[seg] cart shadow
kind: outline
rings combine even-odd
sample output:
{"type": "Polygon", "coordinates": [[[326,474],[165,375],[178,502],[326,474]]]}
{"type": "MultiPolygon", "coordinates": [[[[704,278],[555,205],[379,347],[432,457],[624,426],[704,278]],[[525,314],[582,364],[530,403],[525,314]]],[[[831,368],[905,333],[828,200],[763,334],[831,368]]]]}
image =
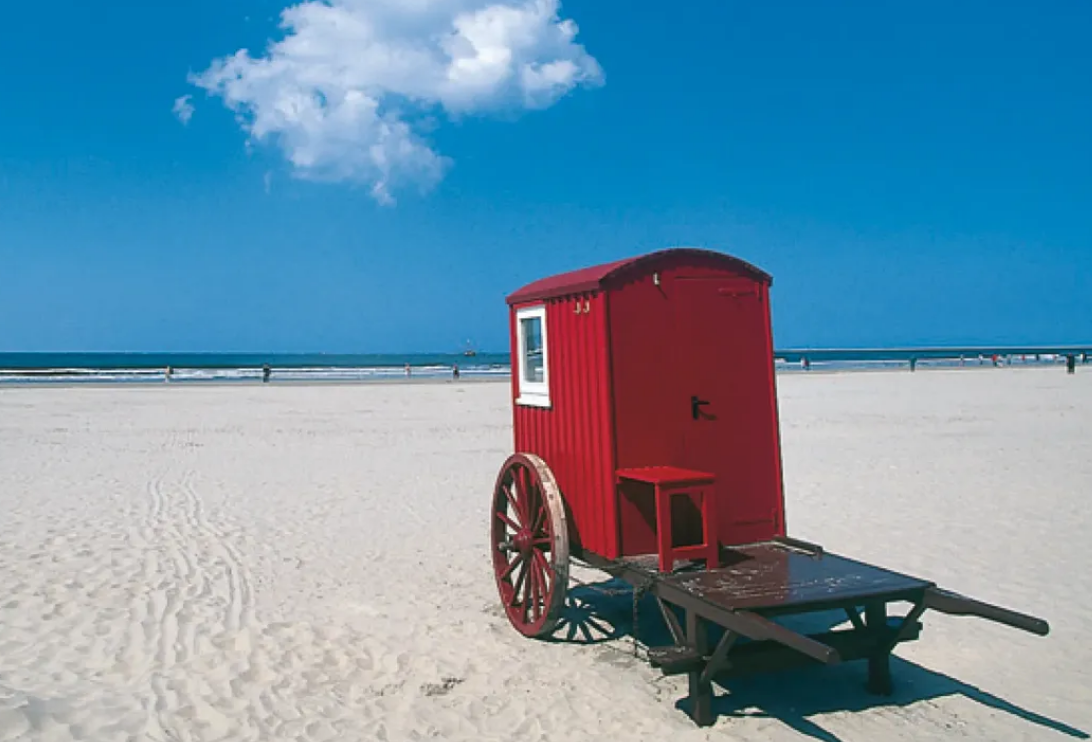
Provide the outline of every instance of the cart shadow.
{"type": "Polygon", "coordinates": [[[618,579],[591,584],[579,584],[569,588],[557,628],[548,641],[581,644],[600,644],[617,640],[631,634],[633,619],[632,589],[628,583],[618,579]]]}
{"type": "MultiPolygon", "coordinates": [[[[715,681],[718,691],[713,704],[714,716],[731,718],[758,717],[775,718],[800,733],[825,742],[840,742],[840,738],[808,717],[836,712],[854,712],[880,708],[906,707],[916,703],[958,695],[1029,722],[1078,739],[1090,739],[1089,733],[1015,704],[979,688],[893,655],[890,661],[895,690],[891,696],[876,696],[865,690],[867,664],[862,661],[827,667],[814,666],[715,681]]],[[[634,635],[633,589],[623,580],[614,579],[571,587],[558,629],[550,641],[585,644],[602,644],[634,635]]],[[[644,596],[637,605],[637,635],[639,643],[648,647],[671,645],[673,640],[652,596],[644,596]]],[[[822,612],[778,620],[789,627],[807,633],[819,633],[845,624],[844,612],[822,612]]],[[[710,641],[719,639],[719,628],[710,626],[710,641]]],[[[688,702],[680,698],[675,707],[684,711],[688,702]]]]}
{"type": "MultiPolygon", "coordinates": [[[[886,697],[873,696],[865,688],[865,662],[853,662],[833,667],[813,667],[730,680],[716,683],[724,693],[715,697],[713,708],[715,716],[728,718],[759,717],[775,718],[800,733],[825,742],[840,742],[840,738],[808,717],[835,712],[856,712],[870,709],[906,707],[916,703],[960,695],[997,711],[1005,712],[1026,721],[1078,739],[1089,739],[1088,733],[1057,720],[1019,706],[988,692],[949,676],[893,656],[890,664],[894,683],[894,694],[886,697]]],[[[676,703],[680,710],[685,708],[686,700],[676,703]]]]}

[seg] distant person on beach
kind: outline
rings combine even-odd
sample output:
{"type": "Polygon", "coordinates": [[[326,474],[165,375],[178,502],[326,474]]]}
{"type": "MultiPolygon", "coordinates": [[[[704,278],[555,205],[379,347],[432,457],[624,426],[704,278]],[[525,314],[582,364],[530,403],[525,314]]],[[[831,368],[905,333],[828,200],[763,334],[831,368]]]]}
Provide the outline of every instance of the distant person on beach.
{"type": "Polygon", "coordinates": [[[810,370],[810,360],[806,357],[802,357],[801,364],[802,368],[806,371],[810,370]]]}
{"type": "Polygon", "coordinates": [[[917,361],[917,357],[910,357],[909,361],[910,371],[913,372],[916,370],[917,361]]]}
{"type": "Polygon", "coordinates": [[[165,369],[165,382],[170,382],[172,377],[173,371],[172,367],[168,365],[165,369]]]}
{"type": "Polygon", "coordinates": [[[453,364],[453,370],[452,368],[453,375],[453,379],[458,380],[460,376],[460,372],[458,364],[453,364]]]}
{"type": "Polygon", "coordinates": [[[1075,374],[1076,358],[1076,354],[1067,354],[1066,359],[1066,369],[1068,374],[1075,374]]]}
{"type": "Polygon", "coordinates": [[[404,367],[404,372],[406,377],[410,377],[411,375],[411,368],[410,364],[406,363],[404,367]]]}
{"type": "Polygon", "coordinates": [[[268,383],[271,375],[271,369],[268,364],[264,364],[262,368],[262,375],[263,383],[268,383]]]}
{"type": "Polygon", "coordinates": [[[1086,352],[1082,352],[1082,364],[1087,364],[1088,362],[1088,353],[1086,352]]]}

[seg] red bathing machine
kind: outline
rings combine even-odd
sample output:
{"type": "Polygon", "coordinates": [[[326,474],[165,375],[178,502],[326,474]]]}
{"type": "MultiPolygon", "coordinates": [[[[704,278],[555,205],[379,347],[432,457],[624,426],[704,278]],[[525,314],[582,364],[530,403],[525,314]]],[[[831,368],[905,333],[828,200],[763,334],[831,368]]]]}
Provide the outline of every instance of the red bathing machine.
{"type": "Polygon", "coordinates": [[[700,725],[713,724],[713,680],[792,666],[868,660],[868,689],[886,696],[892,689],[889,658],[897,644],[918,639],[925,610],[983,618],[1040,635],[1049,633],[1047,621],[941,589],[933,582],[834,554],[786,533],[769,296],[771,276],[742,260],[716,252],[680,247],[541,279],[509,295],[515,449],[502,465],[493,489],[490,522],[491,559],[500,598],[511,624],[525,636],[548,637],[565,621],[572,636],[582,611],[566,605],[570,556],[633,585],[634,616],[643,593],[656,600],[672,644],[647,647],[648,660],[667,675],[688,675],[687,713],[700,725]],[[851,627],[805,634],[776,622],[783,616],[831,611],[842,612],[851,627]],[[903,616],[889,615],[890,606],[910,605],[903,616]]]}
{"type": "Polygon", "coordinates": [[[701,505],[707,505],[709,538],[727,546],[783,536],[785,528],[769,295],[772,277],[745,261],[714,251],[676,248],[553,276],[526,285],[506,298],[510,308],[515,451],[535,454],[548,464],[570,510],[568,524],[574,552],[589,551],[610,559],[658,552],[655,486],[700,489],[670,502],[674,542],[701,541],[701,505]]]}

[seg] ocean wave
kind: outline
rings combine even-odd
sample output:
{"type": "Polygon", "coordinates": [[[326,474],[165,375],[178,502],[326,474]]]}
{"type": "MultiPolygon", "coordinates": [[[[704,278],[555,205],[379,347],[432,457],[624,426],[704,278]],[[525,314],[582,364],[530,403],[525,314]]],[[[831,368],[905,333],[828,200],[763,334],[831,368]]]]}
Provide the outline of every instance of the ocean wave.
{"type": "MultiPolygon", "coordinates": [[[[40,369],[0,369],[0,383],[52,383],[135,382],[165,381],[165,368],[44,368],[40,369]]],[[[271,367],[271,378],[277,380],[308,381],[340,381],[394,379],[407,377],[404,366],[310,367],[271,367]]],[[[261,380],[263,373],[261,367],[213,368],[172,367],[171,382],[224,382],[261,380]]],[[[459,365],[460,376],[475,377],[497,377],[509,375],[510,371],[506,365],[459,365]]],[[[454,369],[451,365],[432,364],[411,367],[409,378],[439,378],[452,377],[454,369]]]]}
{"type": "MultiPolygon", "coordinates": [[[[106,382],[113,383],[164,383],[166,367],[92,367],[58,366],[47,368],[0,368],[0,384],[72,384],[106,382]]],[[[317,365],[283,366],[271,364],[272,381],[318,382],[395,380],[406,378],[405,365],[384,363],[376,365],[321,366],[317,365]]],[[[261,382],[262,373],[261,365],[212,367],[179,365],[172,367],[171,382],[202,383],[261,382]]],[[[840,359],[801,353],[810,359],[810,370],[843,371],[859,371],[909,368],[909,357],[840,359]]],[[[958,354],[922,356],[917,358],[917,368],[951,368],[993,365],[992,357],[968,352],[961,359],[958,354]]],[[[458,363],[461,377],[476,378],[498,378],[510,376],[508,363],[458,363]]],[[[999,363],[1006,366],[1051,365],[1064,362],[1064,355],[1055,353],[1000,355],[999,363]]],[[[410,367],[410,379],[440,379],[453,377],[454,363],[423,362],[410,367]]],[[[774,366],[778,373],[797,373],[805,371],[799,358],[774,357],[774,366]]]]}

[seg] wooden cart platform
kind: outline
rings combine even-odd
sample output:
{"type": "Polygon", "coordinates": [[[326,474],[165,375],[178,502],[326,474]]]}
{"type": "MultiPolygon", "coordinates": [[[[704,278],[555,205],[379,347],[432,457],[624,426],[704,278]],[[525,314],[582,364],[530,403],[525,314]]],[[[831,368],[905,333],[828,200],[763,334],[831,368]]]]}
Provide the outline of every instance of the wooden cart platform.
{"type": "Polygon", "coordinates": [[[584,561],[635,586],[638,592],[654,595],[675,645],[649,648],[649,661],[667,675],[689,675],[689,715],[700,725],[712,724],[712,680],[812,663],[828,664],[867,658],[869,691],[885,695],[893,690],[888,659],[897,644],[918,638],[921,628],[920,618],[927,608],[955,615],[973,615],[1045,636],[1050,629],[1045,621],[942,590],[931,582],[827,552],[818,546],[786,537],[766,542],[722,549],[720,568],[691,570],[679,563],[671,574],[657,570],[657,555],[613,560],[586,555],[584,561]],[[777,616],[843,610],[849,627],[815,634],[798,633],[774,621],[777,616]],[[909,607],[903,615],[889,616],[888,605],[905,602],[909,607]],[[707,630],[712,624],[725,630],[713,647],[707,630]]]}

